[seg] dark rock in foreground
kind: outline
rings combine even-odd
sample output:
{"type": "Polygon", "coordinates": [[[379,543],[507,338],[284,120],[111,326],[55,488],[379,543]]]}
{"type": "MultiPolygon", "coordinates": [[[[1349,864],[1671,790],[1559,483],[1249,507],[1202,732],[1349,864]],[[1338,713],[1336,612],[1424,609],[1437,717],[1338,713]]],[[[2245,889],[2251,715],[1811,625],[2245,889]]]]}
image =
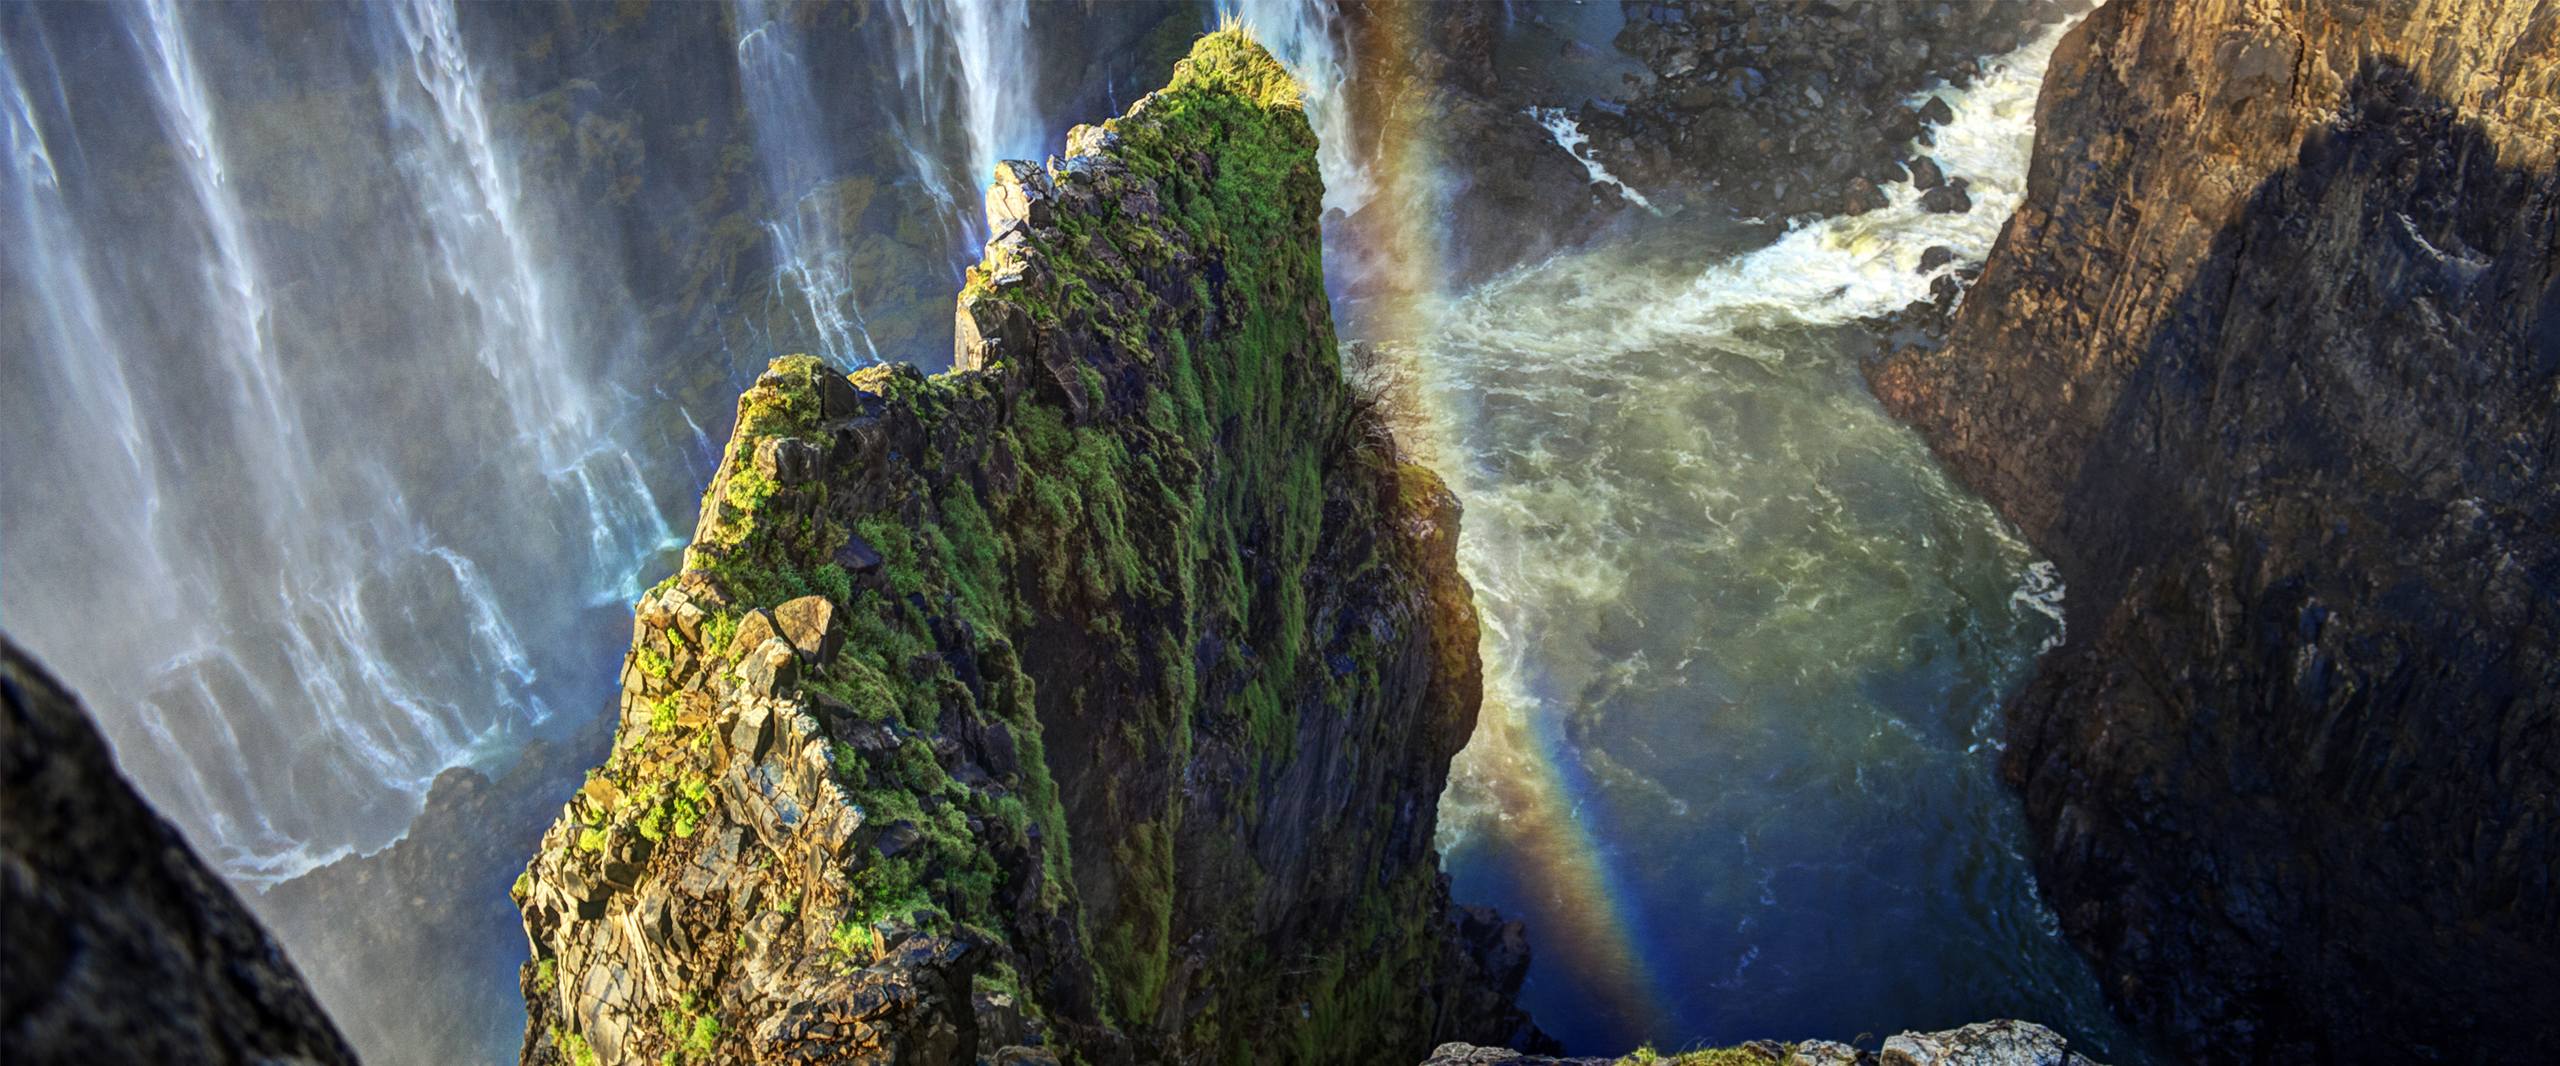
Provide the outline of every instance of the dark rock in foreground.
{"type": "Polygon", "coordinates": [[[2046,81],[2028,190],[1942,349],[1902,351],[1872,375],[1878,396],[2058,563],[2069,588],[2068,639],[2012,704],[2006,766],[2040,838],[2040,881],[2119,1005],[2206,1061],[2530,1061],[2560,1039],[2560,486],[2560,6],[2517,0],[2414,5],[2115,0],[2061,44],[2046,81]]]}
{"type": "Polygon", "coordinates": [[[0,802],[0,943],[5,943],[5,970],[0,970],[0,1045],[9,1063],[353,1063],[353,1054],[283,954],[238,898],[126,783],[100,735],[78,704],[14,644],[0,641],[0,802]]]}

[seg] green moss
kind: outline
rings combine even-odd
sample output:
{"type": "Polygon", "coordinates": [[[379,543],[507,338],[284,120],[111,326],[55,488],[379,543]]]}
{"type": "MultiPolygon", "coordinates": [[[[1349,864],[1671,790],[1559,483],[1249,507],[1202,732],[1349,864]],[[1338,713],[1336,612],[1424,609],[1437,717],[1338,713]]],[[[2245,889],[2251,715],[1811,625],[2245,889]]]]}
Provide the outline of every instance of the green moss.
{"type": "Polygon", "coordinates": [[[715,1011],[695,992],[686,992],[677,1005],[660,1011],[660,1023],[673,1047],[663,1054],[660,1061],[667,1066],[717,1062],[722,1026],[715,1011]]]}
{"type": "Polygon", "coordinates": [[[1122,897],[1124,908],[1135,902],[1138,913],[1128,914],[1106,934],[1099,953],[1112,978],[1120,1018],[1140,1022],[1153,1020],[1163,991],[1170,954],[1175,870],[1171,826],[1151,821],[1137,827],[1137,831],[1113,849],[1117,866],[1128,886],[1122,897]]]}
{"type": "Polygon", "coordinates": [[[1778,1047],[1775,1054],[1756,1046],[1739,1046],[1691,1050],[1665,1055],[1646,1045],[1617,1061],[1624,1066],[1763,1066],[1784,1061],[1794,1045],[1778,1047]]]}
{"type": "MultiPolygon", "coordinates": [[[[1347,706],[1378,679],[1372,653],[1353,639],[1354,670],[1340,676],[1308,667],[1316,652],[1306,581],[1363,575],[1313,575],[1324,540],[1328,462],[1354,416],[1326,309],[1316,218],[1322,192],[1295,82],[1239,33],[1202,39],[1165,89],[1113,123],[1124,168],[1097,179],[1151,192],[1161,216],[1122,215],[1108,195],[1065,208],[1032,237],[1041,280],[995,288],[989,263],[970,271],[966,298],[1013,303],[1073,365],[1013,365],[1028,352],[1006,349],[986,371],[926,378],[906,368],[874,367],[848,376],[889,453],[852,474],[839,450],[817,483],[781,486],[755,468],[756,451],[777,436],[841,450],[848,427],[824,424],[825,367],[803,356],[778,360],[746,395],[685,567],[713,583],[700,643],[711,673],[735,662],[734,635],[745,612],[814,593],[838,605],[845,647],[797,682],[825,715],[902,729],[898,748],[830,744],[830,773],[872,827],[911,822],[919,837],[908,851],[855,869],[844,897],[813,896],[806,904],[843,964],[867,963],[873,927],[885,919],[1069,937],[1091,948],[1107,1021],[1152,1028],[1160,1004],[1196,993],[1171,987],[1187,798],[1179,778],[1197,750],[1244,753],[1237,804],[1293,757],[1302,706],[1347,706]],[[1058,722],[1076,723],[1082,757],[1141,771],[1103,797],[1116,837],[1071,841],[1048,750],[1058,722]],[[991,787],[962,786],[926,741],[956,718],[1006,726],[1019,769],[991,787]],[[1108,928],[1080,929],[1074,851],[1109,857],[1116,874],[1108,928]],[[1007,888],[996,854],[1030,847],[1037,833],[1043,915],[996,904],[1007,888]],[[877,572],[850,573],[832,560],[850,535],[879,552],[877,572]],[[1034,683],[1016,646],[1077,655],[1034,683]],[[1162,277],[1177,259],[1212,264],[1169,286],[1162,277]]],[[[1404,1005],[1398,983],[1431,962],[1430,886],[1419,874],[1368,894],[1341,938],[1218,989],[1183,1040],[1237,1057],[1330,1061],[1374,1049],[1404,1005]],[[1305,1001],[1309,1018],[1294,1049],[1228,1044],[1270,1035],[1265,1023],[1305,1001]]],[[[649,705],[647,736],[620,746],[607,769],[626,797],[617,815],[654,842],[690,836],[710,795],[701,775],[718,746],[673,698],[649,705]]],[[[1214,941],[1248,951],[1250,929],[1241,916],[1214,941]]],[[[1259,878],[1241,847],[1224,864],[1259,878]]],[[[639,669],[662,678],[673,666],[652,655],[639,669]]]]}
{"type": "Polygon", "coordinates": [[[555,1027],[551,1031],[552,1042],[568,1059],[575,1066],[597,1066],[597,1055],[583,1036],[555,1027]]]}

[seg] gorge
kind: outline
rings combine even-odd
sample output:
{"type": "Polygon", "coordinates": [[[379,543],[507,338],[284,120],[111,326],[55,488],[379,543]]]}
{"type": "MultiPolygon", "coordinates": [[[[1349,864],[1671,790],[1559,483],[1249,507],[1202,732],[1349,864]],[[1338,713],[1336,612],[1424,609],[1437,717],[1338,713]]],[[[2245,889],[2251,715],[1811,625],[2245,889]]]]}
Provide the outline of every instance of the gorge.
{"type": "Polygon", "coordinates": [[[9,635],[6,1043],[13,1062],[137,1055],[215,1061],[1523,1062],[1562,1054],[1706,1062],[2485,1061],[2531,1055],[2560,982],[2551,841],[2554,396],[2559,15],[2546,3],[1408,4],[1404,2],[454,4],[345,7],[145,4],[0,10],[8,142],[0,623],[9,635]],[[114,984],[189,1006],[145,1017],[96,991],[114,984]],[[185,887],[140,900],[97,869],[185,887]]]}

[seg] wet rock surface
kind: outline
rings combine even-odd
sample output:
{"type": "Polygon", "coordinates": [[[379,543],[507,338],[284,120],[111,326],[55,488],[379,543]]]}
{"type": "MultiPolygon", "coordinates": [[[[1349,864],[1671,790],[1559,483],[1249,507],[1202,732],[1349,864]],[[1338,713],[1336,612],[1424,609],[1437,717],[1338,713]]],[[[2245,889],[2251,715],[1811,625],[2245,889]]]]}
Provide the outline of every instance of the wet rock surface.
{"type": "Polygon", "coordinates": [[[1328,246],[1337,273],[1351,280],[1355,300],[1422,275],[1455,291],[1511,267],[1590,240],[1637,207],[1618,190],[1593,181],[1585,165],[1530,113],[1532,107],[1561,104],[1538,70],[1500,70],[1496,56],[1506,17],[1501,4],[1416,5],[1370,0],[1346,0],[1338,5],[1355,70],[1350,85],[1356,129],[1370,140],[1355,146],[1379,186],[1376,195],[1347,218],[1330,220],[1353,234],[1328,246]],[[1412,236],[1394,231],[1418,211],[1445,222],[1445,231],[1432,234],[1434,248],[1410,248],[1412,236]],[[1418,143],[1442,146],[1428,161],[1403,157],[1418,143]],[[1404,255],[1425,259],[1426,263],[1401,263],[1404,255]]]}
{"type": "Polygon", "coordinates": [[[84,709],[15,645],[0,639],[0,827],[0,941],[5,941],[5,969],[0,971],[0,1045],[11,1063],[138,1062],[351,1064],[355,1057],[283,953],[238,898],[125,780],[84,709]]]}
{"type": "Polygon", "coordinates": [[[1644,62],[1652,77],[1616,105],[1586,105],[1577,113],[1601,158],[1621,178],[1659,200],[1713,183],[1712,191],[1691,195],[1743,216],[1854,213],[1864,198],[1857,184],[1881,185],[1900,180],[1906,169],[1936,173],[1933,161],[1905,162],[1906,145],[1931,143],[1931,128],[1953,119],[1945,102],[1933,98],[1914,106],[1907,98],[1939,81],[1966,85],[1984,60],[2013,50],[2033,32],[2086,10],[2089,0],[1972,0],[1944,3],[1729,3],[1718,0],[1627,0],[1617,47],[1644,62]]]}
{"type": "Polygon", "coordinates": [[[2560,419],[2560,13],[2546,4],[2477,0],[2434,7],[2116,0],[2065,40],[2047,78],[2029,191],[1941,347],[1909,346],[1870,372],[1878,396],[2058,564],[2069,586],[2068,638],[2012,703],[2004,770],[2025,794],[2044,890],[2120,1005],[2202,1061],[2505,1061],[2537,1057],[2560,1036],[2560,871],[2560,673],[2553,667],[2560,628],[2560,419]]]}
{"type": "Polygon", "coordinates": [[[1203,41],[1167,88],[1104,127],[1079,127],[1054,165],[1006,164],[988,198],[992,241],[957,302],[955,373],[929,379],[905,365],[841,375],[804,356],[777,360],[747,393],[680,573],[637,604],[614,751],[562,810],[515,890],[534,958],[522,968],[526,1062],[1118,1062],[1275,1057],[1307,1061],[1411,1061],[1442,1040],[1526,1041],[1535,1034],[1511,1002],[1526,962],[1518,926],[1451,907],[1431,844],[1437,797],[1479,702],[1474,611],[1454,556],[1457,504],[1425,469],[1403,460],[1375,407],[1343,381],[1318,259],[1315,147],[1288,77],[1253,45],[1223,33],[1203,41]]]}
{"type": "Polygon", "coordinates": [[[1658,1062],[1664,1066],[1993,1066],[2099,1066],[2094,1061],[2077,1053],[2061,1035],[2033,1023],[2000,1019],[1940,1032],[1903,1032],[1885,1040],[1879,1049],[1864,1049],[1825,1040],[1791,1043],[1757,1041],[1733,1047],[1682,1053],[1640,1054],[1618,1059],[1589,1057],[1559,1058],[1463,1044],[1448,1044],[1437,1048],[1422,1066],[1617,1066],[1658,1062]]]}

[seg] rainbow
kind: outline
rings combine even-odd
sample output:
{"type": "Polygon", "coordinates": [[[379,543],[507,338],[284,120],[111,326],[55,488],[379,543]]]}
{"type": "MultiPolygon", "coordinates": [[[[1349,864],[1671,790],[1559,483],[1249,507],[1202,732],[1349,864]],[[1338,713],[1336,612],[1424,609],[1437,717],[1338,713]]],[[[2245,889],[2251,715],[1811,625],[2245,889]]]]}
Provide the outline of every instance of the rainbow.
{"type": "MultiPolygon", "coordinates": [[[[1220,5],[1220,25],[1243,25],[1307,83],[1311,126],[1354,142],[1322,152],[1330,209],[1342,212],[1328,225],[1325,251],[1338,319],[1346,334],[1371,342],[1373,363],[1353,368],[1383,393],[1400,442],[1410,458],[1433,468],[1462,500],[1469,498],[1470,471],[1458,442],[1464,418],[1437,372],[1433,341],[1453,302],[1444,270],[1451,188],[1443,168],[1432,54],[1424,42],[1420,4],[1385,4],[1346,20],[1329,4],[1304,0],[1227,0],[1220,5]]],[[[1530,890],[1527,920],[1548,973],[1582,985],[1622,1032],[1670,1033],[1637,908],[1613,856],[1601,846],[1592,824],[1596,788],[1563,732],[1562,708],[1536,694],[1525,636],[1502,632],[1500,612],[1482,609],[1486,693],[1476,732],[1453,770],[1452,796],[1442,808],[1444,843],[1466,833],[1491,833],[1521,865],[1514,871],[1530,890]]],[[[1497,566],[1482,543],[1468,542],[1460,551],[1482,604],[1497,566]]]]}

